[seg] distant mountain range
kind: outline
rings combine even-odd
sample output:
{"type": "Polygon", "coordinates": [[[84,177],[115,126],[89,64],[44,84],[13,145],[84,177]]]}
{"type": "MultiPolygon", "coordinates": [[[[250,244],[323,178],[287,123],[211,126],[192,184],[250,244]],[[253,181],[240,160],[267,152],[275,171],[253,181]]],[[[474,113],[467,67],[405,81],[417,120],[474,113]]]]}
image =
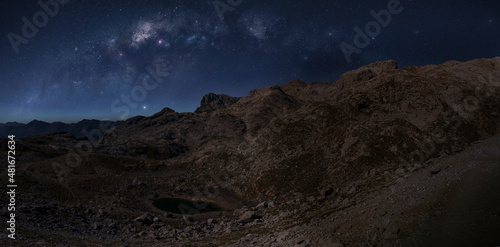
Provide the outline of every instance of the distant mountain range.
{"type": "Polygon", "coordinates": [[[59,122],[48,123],[43,121],[35,120],[25,124],[14,122],[8,122],[4,124],[0,123],[0,136],[14,135],[17,137],[26,137],[34,135],[38,135],[51,132],[68,132],[73,134],[76,136],[85,136],[85,133],[91,132],[94,129],[100,129],[102,132],[112,127],[121,122],[122,121],[111,121],[89,120],[83,120],[79,122],[70,124],[59,122]]]}
{"type": "Polygon", "coordinates": [[[8,122],[4,124],[2,123],[0,123],[0,127],[14,127],[21,126],[25,125],[25,124],[14,122],[8,122]]]}

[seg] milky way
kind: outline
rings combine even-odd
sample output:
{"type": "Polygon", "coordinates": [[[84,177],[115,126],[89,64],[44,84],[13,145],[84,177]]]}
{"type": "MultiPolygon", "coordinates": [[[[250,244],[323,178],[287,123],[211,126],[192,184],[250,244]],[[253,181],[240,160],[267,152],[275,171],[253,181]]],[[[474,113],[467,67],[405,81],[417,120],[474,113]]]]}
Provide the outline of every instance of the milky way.
{"type": "Polygon", "coordinates": [[[0,3],[2,39],[0,45],[2,64],[0,71],[0,122],[14,121],[27,122],[34,119],[71,122],[86,118],[101,119],[116,119],[142,115],[151,115],[167,106],[179,112],[194,111],[203,95],[210,92],[241,96],[258,87],[284,83],[297,78],[307,82],[336,80],[341,73],[378,60],[395,59],[402,66],[438,63],[450,60],[467,60],[482,57],[494,57],[500,54],[499,30],[500,4],[496,1],[432,1],[422,2],[389,0],[376,3],[372,1],[217,1],[209,0],[187,1],[69,1],[41,0],[49,6],[46,10],[35,1],[4,1],[0,3]],[[371,13],[386,10],[390,1],[404,9],[399,14],[393,14],[389,24],[369,40],[369,44],[350,56],[351,61],[347,61],[345,53],[339,48],[342,41],[355,47],[355,26],[363,30],[368,22],[376,21],[371,13]],[[33,37],[23,36],[24,18],[38,29],[33,37]],[[150,70],[163,73],[160,81],[156,80],[150,70]],[[130,103],[124,102],[124,96],[129,98],[130,103]],[[51,3],[57,3],[57,11],[51,3]]]}

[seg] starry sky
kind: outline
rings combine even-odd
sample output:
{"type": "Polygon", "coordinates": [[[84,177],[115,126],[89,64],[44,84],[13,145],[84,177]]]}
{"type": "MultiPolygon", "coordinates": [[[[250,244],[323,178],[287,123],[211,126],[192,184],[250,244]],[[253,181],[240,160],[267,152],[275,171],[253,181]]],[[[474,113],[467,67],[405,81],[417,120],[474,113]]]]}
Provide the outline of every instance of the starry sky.
{"type": "Polygon", "coordinates": [[[25,123],[35,119],[46,121],[76,122],[82,119],[124,119],[138,115],[149,116],[167,106],[179,112],[191,112],[196,109],[202,96],[210,92],[241,96],[258,87],[281,84],[297,78],[307,82],[324,82],[337,80],[342,73],[379,60],[395,59],[401,66],[435,64],[451,60],[465,61],[477,58],[500,56],[500,0],[437,0],[427,1],[403,0],[363,1],[341,0],[277,1],[249,0],[136,0],[111,0],[107,1],[87,0],[41,0],[42,6],[37,1],[19,0],[0,1],[0,54],[1,58],[0,75],[0,122],[16,121],[25,123]],[[356,27],[369,39],[358,38],[355,43],[356,27]],[[371,11],[382,18],[378,24],[371,11]]]}

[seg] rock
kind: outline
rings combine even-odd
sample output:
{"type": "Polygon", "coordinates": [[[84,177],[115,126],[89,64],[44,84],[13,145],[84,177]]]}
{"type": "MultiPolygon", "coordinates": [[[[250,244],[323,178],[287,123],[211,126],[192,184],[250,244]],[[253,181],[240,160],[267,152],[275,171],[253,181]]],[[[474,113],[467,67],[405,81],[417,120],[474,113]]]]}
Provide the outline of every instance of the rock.
{"type": "Polygon", "coordinates": [[[281,242],[285,240],[285,239],[289,234],[290,232],[287,230],[280,232],[276,238],[277,243],[278,242],[281,242]]]}
{"type": "Polygon", "coordinates": [[[326,188],[322,189],[321,194],[326,198],[331,195],[333,194],[334,190],[332,186],[327,186],[329,187],[324,187],[326,188]]]}
{"type": "Polygon", "coordinates": [[[145,225],[151,225],[153,222],[153,216],[148,213],[144,213],[144,214],[140,216],[133,220],[139,222],[145,225]]]}
{"type": "Polygon", "coordinates": [[[143,231],[139,232],[138,235],[137,233],[135,237],[137,238],[146,236],[147,234],[147,232],[143,231]]]}
{"type": "Polygon", "coordinates": [[[296,247],[308,247],[310,246],[310,242],[312,241],[308,240],[300,239],[301,240],[297,240],[295,245],[293,246],[296,247]]]}
{"type": "Polygon", "coordinates": [[[266,202],[262,202],[258,204],[255,208],[258,210],[259,210],[263,209],[267,207],[267,203],[266,202]]]}
{"type": "Polygon", "coordinates": [[[352,186],[347,193],[348,194],[354,194],[356,192],[357,188],[356,186],[352,186]]]}
{"type": "Polygon", "coordinates": [[[430,170],[431,175],[433,175],[438,174],[441,170],[441,168],[437,167],[433,168],[430,170]]]}
{"type": "Polygon", "coordinates": [[[255,211],[248,211],[239,217],[238,223],[243,223],[243,224],[251,222],[257,218],[257,215],[255,211]]]}
{"type": "Polygon", "coordinates": [[[189,222],[194,222],[194,219],[192,217],[188,216],[183,216],[184,221],[189,222]]]}
{"type": "Polygon", "coordinates": [[[100,216],[101,217],[105,215],[106,213],[103,209],[99,209],[98,212],[98,216],[100,216]]]}
{"type": "Polygon", "coordinates": [[[210,93],[202,97],[200,104],[200,108],[199,106],[195,111],[195,113],[209,112],[212,111],[219,109],[223,109],[237,102],[240,99],[237,97],[233,97],[226,95],[222,94],[218,94],[210,93]]]}
{"type": "Polygon", "coordinates": [[[101,228],[101,226],[96,222],[94,222],[92,226],[92,229],[97,230],[101,228]]]}

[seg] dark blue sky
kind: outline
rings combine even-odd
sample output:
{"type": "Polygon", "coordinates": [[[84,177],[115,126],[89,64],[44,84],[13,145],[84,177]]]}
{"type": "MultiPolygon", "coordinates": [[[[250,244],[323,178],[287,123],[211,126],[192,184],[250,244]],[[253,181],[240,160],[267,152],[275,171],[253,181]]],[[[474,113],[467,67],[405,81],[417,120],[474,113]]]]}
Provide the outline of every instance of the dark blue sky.
{"type": "MultiPolygon", "coordinates": [[[[106,1],[74,0],[70,1],[40,0],[48,4],[46,10],[35,1],[0,1],[1,34],[0,53],[2,63],[0,67],[0,122],[16,121],[27,122],[33,120],[73,122],[83,119],[116,119],[142,115],[151,115],[165,107],[169,107],[179,112],[194,111],[203,95],[210,92],[241,96],[258,87],[284,83],[297,78],[307,82],[337,80],[341,73],[375,61],[391,59],[397,60],[400,66],[434,64],[450,60],[467,60],[500,55],[500,0],[469,1],[421,1],[401,0],[399,7],[396,0],[372,1],[263,1],[258,0],[128,1],[106,1]],[[385,26],[371,27],[372,38],[355,43],[355,27],[365,30],[366,24],[376,20],[370,13],[371,9],[377,13],[392,13],[390,21],[385,26]],[[343,41],[359,52],[350,55],[350,64],[339,46],[343,41]]],[[[387,21],[386,14],[381,19],[387,21]]]]}

